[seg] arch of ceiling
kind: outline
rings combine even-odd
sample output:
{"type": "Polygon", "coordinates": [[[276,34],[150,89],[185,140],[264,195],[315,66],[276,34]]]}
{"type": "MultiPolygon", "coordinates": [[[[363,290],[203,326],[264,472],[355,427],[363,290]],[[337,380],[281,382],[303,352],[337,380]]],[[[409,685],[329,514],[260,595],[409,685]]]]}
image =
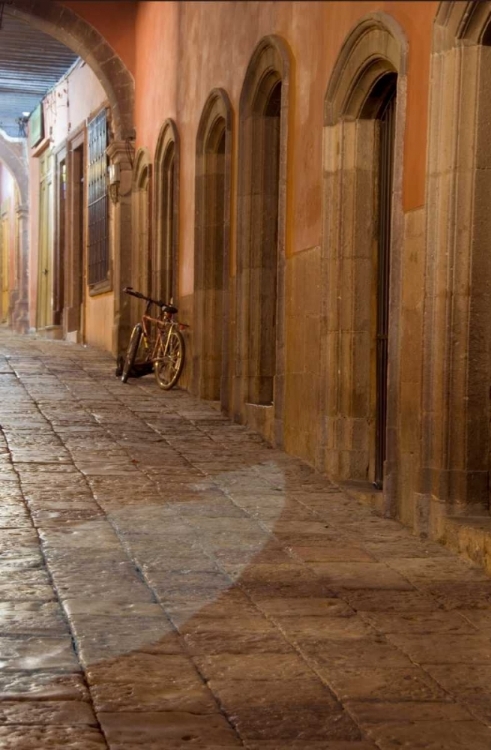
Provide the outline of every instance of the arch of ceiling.
{"type": "Polygon", "coordinates": [[[134,139],[134,79],[120,58],[97,30],[73,11],[57,2],[46,2],[46,0],[14,0],[8,8],[9,14],[22,20],[57,39],[75,52],[89,65],[104,88],[111,106],[115,135],[118,140],[134,139]]]}

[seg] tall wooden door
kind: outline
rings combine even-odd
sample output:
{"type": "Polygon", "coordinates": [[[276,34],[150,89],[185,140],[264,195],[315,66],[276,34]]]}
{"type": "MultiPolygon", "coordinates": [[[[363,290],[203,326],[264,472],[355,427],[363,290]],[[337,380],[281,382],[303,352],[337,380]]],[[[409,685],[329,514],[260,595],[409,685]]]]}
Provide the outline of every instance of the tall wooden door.
{"type": "Polygon", "coordinates": [[[72,237],[73,247],[72,262],[74,271],[72,285],[73,302],[76,319],[75,329],[79,330],[80,342],[84,341],[85,331],[85,318],[83,314],[84,307],[84,292],[86,281],[85,242],[86,228],[85,165],[85,140],[73,152],[73,222],[72,237]]]}
{"type": "Polygon", "coordinates": [[[67,173],[66,148],[58,156],[57,161],[57,202],[56,213],[57,217],[56,228],[56,241],[54,245],[53,284],[53,321],[55,325],[62,325],[65,309],[65,270],[66,236],[67,196],[67,173]]]}
{"type": "Polygon", "coordinates": [[[47,153],[40,159],[40,196],[39,219],[38,279],[37,328],[45,328],[53,324],[53,217],[52,213],[53,199],[53,189],[51,169],[51,155],[47,153]]]}

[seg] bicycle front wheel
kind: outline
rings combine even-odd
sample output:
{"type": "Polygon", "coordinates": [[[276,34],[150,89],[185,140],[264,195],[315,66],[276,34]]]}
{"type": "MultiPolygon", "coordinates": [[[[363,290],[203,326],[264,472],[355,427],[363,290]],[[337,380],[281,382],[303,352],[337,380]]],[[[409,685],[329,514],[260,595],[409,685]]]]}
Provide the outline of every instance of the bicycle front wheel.
{"type": "Polygon", "coordinates": [[[126,383],[134,365],[142,336],[142,324],[137,324],[133,329],[130,339],[124,364],[121,379],[123,383],[126,383]]]}
{"type": "Polygon", "coordinates": [[[167,390],[171,389],[178,381],[184,365],[184,340],[181,333],[177,329],[173,329],[170,333],[167,339],[166,347],[162,341],[159,353],[159,358],[154,364],[154,371],[157,382],[162,389],[167,390]]]}

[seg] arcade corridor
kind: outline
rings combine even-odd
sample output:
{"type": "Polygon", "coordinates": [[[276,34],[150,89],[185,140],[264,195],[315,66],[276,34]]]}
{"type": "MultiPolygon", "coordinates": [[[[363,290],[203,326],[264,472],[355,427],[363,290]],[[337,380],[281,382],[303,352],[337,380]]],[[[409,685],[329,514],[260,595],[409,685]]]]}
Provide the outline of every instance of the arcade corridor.
{"type": "Polygon", "coordinates": [[[399,747],[450,750],[488,750],[491,746],[491,581],[484,573],[435,543],[420,541],[396,522],[378,517],[300,461],[267,446],[255,433],[232,423],[212,407],[181,391],[159,392],[152,377],[123,384],[113,376],[114,360],[107,354],[75,344],[19,336],[0,329],[0,477],[3,485],[0,523],[0,748],[8,750],[183,750],[190,747],[211,750],[394,750],[399,747]]]}
{"type": "MultiPolygon", "coordinates": [[[[0,0],[0,750],[449,750],[491,750],[491,283],[490,240],[491,148],[491,0],[357,0],[193,2],[130,0],[0,0]],[[123,384],[114,371],[144,310],[140,295],[173,305],[185,352],[177,389],[163,393],[150,375],[123,384]]],[[[149,346],[154,366],[161,367],[161,353],[149,346]]]]}

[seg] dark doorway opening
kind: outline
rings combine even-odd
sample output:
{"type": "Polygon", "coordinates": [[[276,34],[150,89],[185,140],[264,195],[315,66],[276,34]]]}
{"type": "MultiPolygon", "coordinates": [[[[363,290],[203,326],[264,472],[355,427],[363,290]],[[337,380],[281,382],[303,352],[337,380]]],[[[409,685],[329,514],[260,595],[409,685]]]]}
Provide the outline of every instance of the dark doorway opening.
{"type": "Polygon", "coordinates": [[[388,75],[383,78],[375,89],[379,87],[378,98],[382,100],[377,116],[379,123],[378,204],[377,288],[376,292],[377,304],[376,331],[376,428],[375,451],[375,467],[374,484],[382,489],[387,445],[386,433],[388,382],[388,357],[389,305],[391,229],[394,159],[396,102],[396,75],[388,75]]]}

